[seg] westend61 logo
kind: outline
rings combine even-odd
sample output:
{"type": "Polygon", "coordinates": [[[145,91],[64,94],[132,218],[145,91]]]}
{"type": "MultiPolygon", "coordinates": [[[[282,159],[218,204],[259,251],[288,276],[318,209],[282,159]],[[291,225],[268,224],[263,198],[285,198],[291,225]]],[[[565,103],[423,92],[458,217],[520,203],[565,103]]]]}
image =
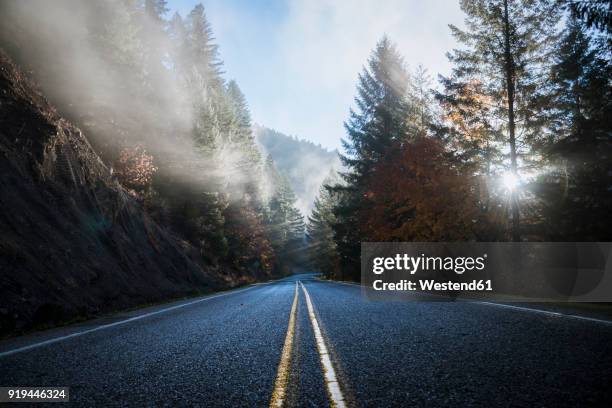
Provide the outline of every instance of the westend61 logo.
{"type": "Polygon", "coordinates": [[[445,297],[453,299],[460,297],[505,301],[564,302],[612,302],[612,243],[524,242],[362,242],[361,247],[361,279],[364,296],[374,300],[427,300],[445,297]]]}
{"type": "Polygon", "coordinates": [[[454,257],[426,256],[422,254],[416,257],[405,254],[397,254],[393,257],[376,257],[372,259],[373,264],[372,273],[379,275],[387,271],[395,270],[409,272],[412,276],[419,271],[451,271],[459,275],[467,271],[484,271],[487,254],[477,257],[454,257]]]}

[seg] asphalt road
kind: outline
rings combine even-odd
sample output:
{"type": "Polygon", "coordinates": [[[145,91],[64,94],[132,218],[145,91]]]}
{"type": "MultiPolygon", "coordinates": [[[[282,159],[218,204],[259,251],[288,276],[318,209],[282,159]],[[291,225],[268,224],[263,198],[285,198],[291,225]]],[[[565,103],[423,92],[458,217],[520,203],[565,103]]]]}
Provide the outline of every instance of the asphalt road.
{"type": "Polygon", "coordinates": [[[272,403],[296,407],[341,406],[386,407],[395,406],[496,406],[539,407],[612,406],[612,323],[479,303],[457,302],[376,302],[365,300],[358,285],[316,281],[311,275],[300,275],[287,279],[206,297],[141,310],[0,342],[0,386],[69,386],[71,404],[81,406],[178,406],[265,407],[272,403]]]}

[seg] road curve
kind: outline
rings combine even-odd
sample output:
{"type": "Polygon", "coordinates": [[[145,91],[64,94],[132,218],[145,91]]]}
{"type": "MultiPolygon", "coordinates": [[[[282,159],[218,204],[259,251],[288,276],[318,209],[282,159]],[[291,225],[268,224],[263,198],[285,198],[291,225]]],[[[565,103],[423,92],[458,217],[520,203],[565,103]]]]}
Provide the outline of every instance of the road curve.
{"type": "Polygon", "coordinates": [[[290,367],[283,375],[283,406],[442,406],[612,406],[612,392],[608,384],[612,368],[612,324],[468,302],[373,302],[363,298],[359,286],[314,280],[313,275],[297,275],[286,279],[197,299],[159,306],[0,342],[0,386],[69,386],[72,406],[229,406],[266,407],[272,402],[283,360],[290,367]]]}

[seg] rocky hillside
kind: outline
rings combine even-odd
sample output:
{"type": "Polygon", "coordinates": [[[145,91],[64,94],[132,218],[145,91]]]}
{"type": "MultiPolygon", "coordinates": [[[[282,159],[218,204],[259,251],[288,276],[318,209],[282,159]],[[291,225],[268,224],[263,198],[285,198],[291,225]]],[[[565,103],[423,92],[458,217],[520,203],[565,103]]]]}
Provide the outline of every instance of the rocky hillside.
{"type": "Polygon", "coordinates": [[[91,147],[86,137],[81,131],[59,115],[35,89],[4,53],[0,50],[0,336],[131,306],[209,290],[237,282],[198,264],[190,246],[153,222],[139,203],[126,194],[91,147]]]}

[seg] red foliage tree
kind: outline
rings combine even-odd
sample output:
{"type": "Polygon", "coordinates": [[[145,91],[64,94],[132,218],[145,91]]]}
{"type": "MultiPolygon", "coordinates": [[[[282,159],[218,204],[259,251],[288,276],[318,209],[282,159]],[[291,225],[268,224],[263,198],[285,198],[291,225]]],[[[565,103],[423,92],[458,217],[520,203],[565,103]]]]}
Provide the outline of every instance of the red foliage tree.
{"type": "Polygon", "coordinates": [[[157,170],[153,162],[153,156],[148,154],[142,145],[136,145],[136,146],[124,148],[120,153],[119,157],[115,164],[115,174],[120,183],[134,196],[138,196],[150,186],[153,176],[157,170]]]}
{"type": "Polygon", "coordinates": [[[255,270],[260,270],[267,274],[271,272],[275,256],[272,246],[266,235],[266,229],[262,221],[261,217],[253,207],[245,199],[245,202],[237,202],[231,203],[225,211],[224,216],[226,221],[225,228],[225,232],[229,242],[230,252],[231,257],[238,268],[251,268],[255,270]]]}
{"type": "Polygon", "coordinates": [[[370,177],[366,194],[367,204],[361,214],[366,236],[372,241],[455,241],[487,239],[486,233],[491,230],[493,223],[490,213],[484,213],[481,209],[479,179],[467,165],[457,163],[437,140],[427,137],[419,137],[413,141],[397,144],[392,147],[380,164],[376,165],[370,177]]]}

